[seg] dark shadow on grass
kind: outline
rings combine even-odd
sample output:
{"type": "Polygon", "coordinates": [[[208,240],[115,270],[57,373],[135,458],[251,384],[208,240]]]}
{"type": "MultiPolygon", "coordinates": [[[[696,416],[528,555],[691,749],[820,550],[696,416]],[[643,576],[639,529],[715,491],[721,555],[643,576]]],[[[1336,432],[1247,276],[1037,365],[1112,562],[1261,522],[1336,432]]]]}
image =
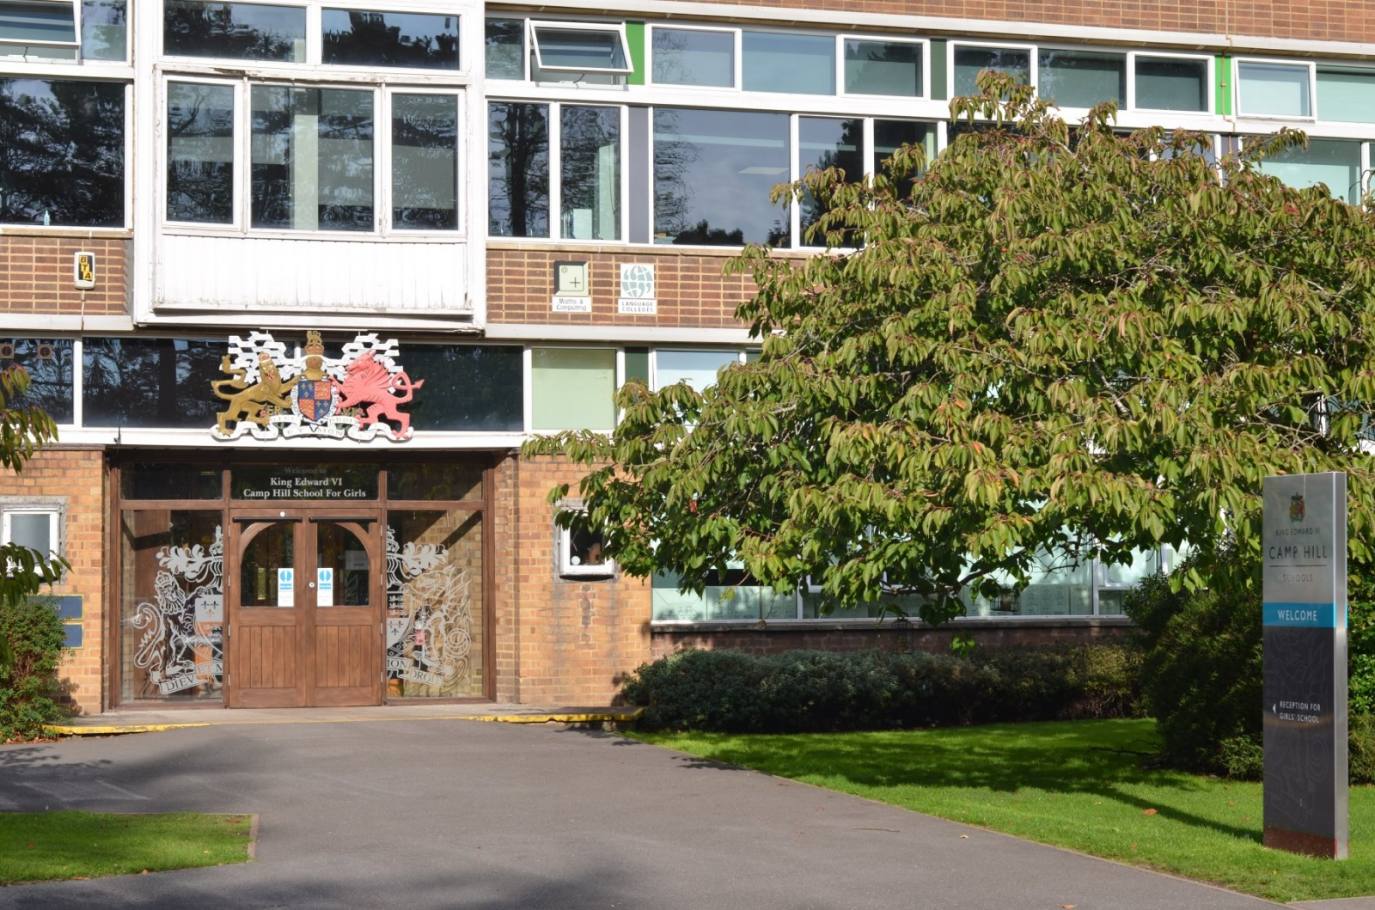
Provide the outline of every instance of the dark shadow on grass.
{"type": "Polygon", "coordinates": [[[1143,762],[1153,754],[1152,745],[1127,725],[1086,722],[995,726],[928,731],[855,734],[758,735],[714,744],[709,758],[681,755],[676,758],[684,768],[716,771],[749,768],[788,778],[838,778],[854,785],[877,788],[909,786],[982,789],[997,793],[1013,793],[1030,787],[1052,793],[1093,795],[1144,811],[1151,808],[1165,819],[1259,843],[1262,832],[1203,817],[1178,806],[1147,800],[1125,790],[1126,785],[1141,784],[1170,787],[1184,797],[1203,788],[1199,779],[1189,774],[1145,768],[1143,762]]]}

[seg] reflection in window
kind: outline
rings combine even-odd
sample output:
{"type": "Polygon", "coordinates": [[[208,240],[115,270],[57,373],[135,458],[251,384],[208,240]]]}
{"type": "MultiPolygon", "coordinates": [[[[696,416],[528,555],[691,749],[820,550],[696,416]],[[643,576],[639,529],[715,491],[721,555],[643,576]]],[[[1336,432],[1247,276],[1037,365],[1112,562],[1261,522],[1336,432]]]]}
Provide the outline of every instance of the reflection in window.
{"type": "Polygon", "coordinates": [[[619,238],[620,184],[620,108],[564,105],[560,112],[561,190],[561,238],[578,240],[615,240],[619,238]]]}
{"type": "Polygon", "coordinates": [[[322,608],[345,607],[366,607],[370,605],[370,559],[365,545],[351,529],[332,522],[316,521],[316,606],[322,608]]]}
{"type": "Polygon", "coordinates": [[[1208,109],[1207,78],[1207,61],[1138,56],[1135,61],[1135,104],[1137,108],[1202,112],[1208,109]]]}
{"type": "Polygon", "coordinates": [[[524,80],[524,49],[525,21],[521,19],[489,18],[485,20],[485,53],[487,78],[524,80]]]}
{"type": "Polygon", "coordinates": [[[739,352],[726,350],[660,350],[655,352],[655,390],[661,389],[678,382],[685,382],[699,393],[716,384],[718,372],[731,364],[739,362],[739,352]]]}
{"type": "Polygon", "coordinates": [[[548,105],[494,102],[489,105],[489,233],[494,236],[549,237],[549,180],[548,105]]]}
{"type": "Polygon", "coordinates": [[[616,351],[607,349],[553,348],[535,348],[532,352],[532,429],[536,431],[587,430],[612,430],[615,420],[614,396],[616,373],[616,351]]]}
{"type": "Polygon", "coordinates": [[[780,620],[797,619],[797,600],[794,594],[777,594],[771,587],[758,585],[748,578],[742,568],[731,568],[723,575],[713,572],[701,595],[679,592],[679,576],[672,573],[657,573],[652,578],[652,620],[657,621],[780,620]]]}
{"type": "Polygon", "coordinates": [[[630,67],[623,37],[618,27],[575,28],[543,23],[533,24],[531,28],[538,65],[542,69],[555,69],[583,73],[627,73],[630,67]]]}
{"type": "Polygon", "coordinates": [[[240,581],[237,604],[246,608],[265,608],[294,609],[298,607],[294,571],[295,524],[278,521],[258,531],[244,547],[240,560],[240,581]]]}
{"type": "Polygon", "coordinates": [[[1237,67],[1238,97],[1238,113],[1245,115],[1296,117],[1304,118],[1312,116],[1309,66],[1301,64],[1279,64],[1248,62],[1238,62],[1237,67]]]}
{"type": "Polygon", "coordinates": [[[76,42],[76,28],[73,5],[69,3],[35,2],[0,3],[0,41],[22,45],[32,43],[59,43],[72,44],[76,42]]]}
{"type": "Polygon", "coordinates": [[[1361,198],[1361,142],[1352,140],[1310,139],[1308,148],[1292,147],[1270,156],[1258,164],[1258,171],[1278,178],[1287,185],[1299,189],[1324,184],[1335,198],[1358,205],[1361,198]]]}
{"type": "Polygon", "coordinates": [[[814,94],[835,94],[835,40],[833,36],[744,31],[742,37],[742,80],[744,90],[814,94]]]}
{"type": "Polygon", "coordinates": [[[1126,73],[1125,56],[1121,54],[1057,50],[1042,50],[1040,54],[1038,68],[1038,95],[1062,107],[1077,107],[1088,108],[1106,101],[1116,102],[1120,107],[1126,105],[1126,73]]]}
{"type": "Polygon", "coordinates": [[[0,373],[15,365],[25,370],[30,382],[28,390],[22,395],[6,402],[6,406],[15,408],[38,407],[59,424],[71,424],[74,418],[73,387],[74,346],[71,339],[42,340],[27,338],[0,339],[0,373]]]}
{"type": "Polygon", "coordinates": [[[916,43],[853,39],[845,39],[844,44],[845,66],[845,92],[851,94],[867,94],[918,97],[923,94],[922,66],[922,46],[916,43]]]}
{"type": "Polygon", "coordinates": [[[1362,70],[1327,67],[1320,67],[1317,72],[1318,115],[1321,120],[1345,122],[1375,123],[1375,70],[1366,69],[1362,70]]]}
{"type": "Polygon", "coordinates": [[[369,91],[257,85],[252,87],[252,223],[254,227],[317,230],[371,231],[374,223],[373,195],[374,139],[373,94],[369,91]]]}
{"type": "Polygon", "coordinates": [[[1100,582],[1098,589],[1098,614],[1119,615],[1123,613],[1123,603],[1128,592],[1147,578],[1161,571],[1160,552],[1155,550],[1134,551],[1130,563],[1101,563],[1100,582]]]}
{"type": "Polygon", "coordinates": [[[169,82],[167,104],[168,157],[167,172],[167,219],[173,221],[228,224],[233,221],[234,119],[234,89],[227,85],[169,82]]]}
{"type": "Polygon", "coordinates": [[[431,697],[483,697],[483,659],[482,520],[476,511],[389,511],[386,533],[386,674],[388,698],[431,697]]]}
{"type": "Polygon", "coordinates": [[[1011,578],[1004,578],[1005,590],[1000,596],[991,599],[966,591],[962,596],[966,603],[966,616],[1026,615],[1085,615],[1093,613],[1092,594],[1091,560],[1076,561],[1068,557],[1042,553],[1036,557],[1026,586],[1019,592],[1014,591],[1011,578]]]}
{"type": "Polygon", "coordinates": [[[397,93],[392,96],[392,136],[391,163],[393,195],[392,225],[400,229],[455,230],[458,226],[458,103],[455,95],[397,93]]]}
{"type": "Polygon", "coordinates": [[[82,38],[81,43],[81,55],[85,60],[122,61],[127,59],[127,0],[83,0],[81,19],[82,38]]]}
{"type": "MultiPolygon", "coordinates": [[[[799,153],[799,173],[804,175],[809,171],[835,167],[843,170],[847,181],[858,181],[864,177],[863,124],[862,119],[847,119],[812,117],[800,117],[798,129],[799,153]]],[[[824,245],[824,238],[809,238],[807,232],[825,212],[811,192],[805,192],[801,201],[800,242],[809,245],[824,245]]]]}
{"type": "Polygon", "coordinates": [[[953,90],[955,96],[969,96],[978,94],[977,77],[980,72],[989,70],[1007,74],[1022,83],[1030,83],[1030,51],[1025,49],[957,46],[954,52],[954,83],[953,90]]]}
{"type": "Polygon", "coordinates": [[[125,500],[143,500],[220,499],[223,493],[222,471],[218,467],[206,465],[146,462],[123,465],[120,471],[121,498],[125,500]]]}
{"type": "Polygon", "coordinates": [[[224,349],[223,340],[156,339],[146,338],[87,338],[83,341],[83,424],[87,426],[120,427],[211,428],[221,401],[208,394],[212,380],[223,378],[219,368],[224,349]]]}
{"type": "Polygon", "coordinates": [[[520,346],[412,345],[404,351],[409,374],[425,379],[425,393],[409,405],[413,426],[418,430],[492,431],[521,431],[523,427],[523,352],[520,346]]]}
{"type": "MultiPolygon", "coordinates": [[[[904,145],[918,145],[924,147],[928,163],[935,157],[936,130],[929,124],[910,121],[874,120],[872,164],[874,174],[880,174],[895,151],[904,145]]],[[[918,176],[914,174],[905,178],[898,188],[899,198],[907,198],[918,176]]]]}
{"type": "Polygon", "coordinates": [[[389,500],[481,500],[483,493],[482,487],[483,471],[480,464],[470,462],[426,461],[415,463],[389,464],[387,468],[387,488],[389,500]]]}
{"type": "Polygon", "coordinates": [[[124,141],[125,85],[117,83],[14,78],[0,78],[0,223],[85,227],[116,227],[124,225],[124,141]]]}
{"type": "Polygon", "coordinates": [[[735,38],[733,32],[692,29],[678,29],[655,26],[652,35],[653,81],[658,84],[688,85],[711,87],[730,87],[734,85],[735,38]]]}
{"type": "Polygon", "coordinates": [[[202,2],[198,0],[164,0],[164,53],[171,55],[296,62],[306,62],[306,11],[300,7],[234,2],[202,2]]]}
{"type": "Polygon", "coordinates": [[[458,70],[459,66],[459,24],[457,16],[447,15],[335,9],[323,9],[322,14],[323,64],[336,64],[458,70]]]}
{"type": "Polygon", "coordinates": [[[655,241],[661,243],[724,245],[763,243],[787,246],[790,234],[787,213],[770,203],[771,188],[790,179],[789,118],[787,114],[655,108],[654,121],[655,241]]]}
{"type": "Polygon", "coordinates": [[[154,510],[124,510],[120,522],[121,590],[119,640],[121,701],[148,699],[204,700],[222,698],[223,666],[223,542],[220,511],[154,510]]]}

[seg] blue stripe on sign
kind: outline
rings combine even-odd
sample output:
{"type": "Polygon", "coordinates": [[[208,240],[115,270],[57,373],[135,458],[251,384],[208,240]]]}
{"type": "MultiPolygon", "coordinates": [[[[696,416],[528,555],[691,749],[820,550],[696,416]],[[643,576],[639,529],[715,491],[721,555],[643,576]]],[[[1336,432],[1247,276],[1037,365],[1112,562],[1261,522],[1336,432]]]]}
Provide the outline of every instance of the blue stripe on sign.
{"type": "Polygon", "coordinates": [[[1267,602],[1263,606],[1263,625],[1268,626],[1312,628],[1337,628],[1337,613],[1334,603],[1267,602]]]}

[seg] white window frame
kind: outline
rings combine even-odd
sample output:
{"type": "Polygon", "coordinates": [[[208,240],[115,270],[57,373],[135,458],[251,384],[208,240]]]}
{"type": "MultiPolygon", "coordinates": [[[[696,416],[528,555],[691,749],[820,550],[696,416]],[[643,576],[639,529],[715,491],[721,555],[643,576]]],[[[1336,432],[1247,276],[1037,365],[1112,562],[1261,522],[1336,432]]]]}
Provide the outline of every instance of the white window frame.
{"type": "Polygon", "coordinates": [[[624,369],[624,348],[593,344],[563,344],[543,342],[526,346],[524,350],[523,372],[524,416],[525,431],[527,435],[551,434],[564,431],[548,429],[538,429],[534,427],[534,389],[533,358],[536,350],[586,350],[604,352],[614,352],[613,379],[613,405],[612,428],[582,428],[592,432],[610,435],[621,420],[621,411],[614,406],[614,396],[625,382],[624,369]]]}
{"type": "MultiPolygon", "coordinates": [[[[19,41],[0,39],[0,48],[27,48],[31,47],[56,48],[73,48],[79,61],[82,32],[82,0],[22,0],[27,5],[34,4],[59,8],[66,7],[72,11],[74,40],[68,41],[35,40],[27,41],[19,41]]],[[[7,6],[19,4],[20,0],[0,0],[0,10],[7,6]]]]}
{"type": "Polygon", "coordinates": [[[966,40],[948,41],[946,54],[947,80],[947,94],[952,99],[959,96],[955,87],[956,55],[958,48],[976,48],[1000,50],[1012,50],[1027,51],[1029,58],[1029,85],[1036,92],[1039,77],[1038,66],[1039,46],[1033,43],[966,40]]]}
{"type": "Polygon", "coordinates": [[[742,91],[743,70],[742,65],[742,29],[738,27],[669,22],[647,23],[645,38],[645,85],[671,90],[707,93],[737,93],[742,91]],[[653,78],[653,34],[660,29],[675,31],[695,31],[719,34],[728,34],[732,36],[732,86],[710,86],[688,83],[658,82],[653,78]]]}
{"type": "Polygon", "coordinates": [[[464,168],[470,158],[466,121],[466,90],[462,86],[413,85],[406,83],[365,84],[323,81],[284,81],[258,78],[222,78],[164,73],[157,86],[159,146],[155,151],[157,165],[155,222],[160,233],[354,241],[444,240],[464,243],[467,239],[464,168]],[[251,90],[256,86],[322,89],[336,89],[369,92],[373,99],[373,228],[369,231],[316,230],[292,228],[261,228],[252,226],[252,125],[251,90]],[[234,86],[234,105],[233,222],[226,224],[178,221],[167,218],[167,170],[170,158],[167,106],[170,82],[234,86]],[[397,229],[392,222],[392,97],[397,94],[431,94],[456,98],[458,119],[457,156],[458,222],[456,230],[423,230],[397,229]]]}
{"type": "MultiPolygon", "coordinates": [[[[660,391],[662,387],[660,383],[658,360],[660,352],[671,353],[695,353],[708,352],[735,353],[735,363],[743,364],[747,362],[748,349],[739,349],[732,347],[716,347],[709,345],[690,346],[678,345],[652,347],[650,350],[649,365],[649,387],[651,391],[656,392],[660,391]]],[[[727,362],[717,369],[723,369],[731,364],[727,362]]]]}
{"type": "MultiPolygon", "coordinates": [[[[309,3],[307,11],[307,59],[329,72],[363,68],[379,74],[419,74],[456,76],[469,70],[462,43],[463,31],[467,26],[465,14],[446,8],[423,7],[423,1],[396,8],[387,2],[360,0],[322,0],[318,3],[309,3]],[[454,68],[435,68],[392,66],[373,64],[328,63],[323,60],[324,35],[323,30],[323,13],[325,9],[404,15],[422,15],[454,18],[458,20],[459,52],[458,66],[454,68]]],[[[257,0],[242,0],[242,2],[257,2],[257,0]]]]}
{"type": "Polygon", "coordinates": [[[216,63],[223,65],[263,68],[298,68],[319,64],[321,40],[319,10],[324,4],[310,0],[194,0],[194,2],[221,2],[284,7],[303,10],[305,14],[305,59],[300,61],[248,59],[233,56],[181,55],[170,52],[166,45],[166,15],[165,2],[159,0],[157,6],[158,20],[148,26],[156,31],[156,45],[160,59],[191,65],[216,63]]]}
{"type": "Polygon", "coordinates": [[[527,83],[531,81],[529,35],[529,19],[515,11],[495,11],[485,13],[482,18],[483,26],[483,64],[482,68],[484,77],[489,81],[505,84],[527,83]],[[520,50],[522,71],[519,78],[495,77],[486,77],[486,24],[489,19],[495,19],[519,22],[521,33],[521,46],[520,50]]]}
{"type": "Polygon", "coordinates": [[[1238,118],[1274,121],[1301,122],[1309,123],[1316,122],[1318,114],[1317,108],[1316,61],[1311,59],[1305,60],[1285,58],[1238,57],[1232,61],[1232,73],[1234,104],[1234,115],[1238,118]],[[1308,116],[1298,116],[1252,113],[1242,109],[1242,90],[1241,69],[1244,64],[1256,64],[1294,68],[1306,68],[1308,72],[1308,95],[1310,112],[1308,116]]]}
{"type": "Polygon", "coordinates": [[[929,100],[931,96],[931,56],[930,39],[922,38],[909,38],[897,36],[842,32],[836,35],[836,97],[878,98],[908,101],[920,101],[929,100]],[[919,45],[922,49],[921,75],[922,79],[922,93],[912,96],[906,96],[857,92],[847,92],[845,86],[845,44],[847,40],[882,43],[919,45]]]}
{"type": "Polygon", "coordinates": [[[628,45],[625,22],[597,22],[569,20],[526,19],[526,41],[534,56],[534,65],[540,71],[560,73],[600,74],[626,76],[633,72],[633,62],[628,45]],[[624,61],[624,67],[546,65],[543,60],[538,32],[541,28],[552,30],[614,33],[624,61]]]}
{"type": "MultiPolygon", "coordinates": [[[[1375,78],[1375,67],[1366,66],[1342,61],[1324,60],[1314,60],[1313,102],[1316,122],[1344,132],[1359,132],[1366,136],[1375,135],[1375,122],[1365,121],[1348,121],[1324,120],[1320,106],[1318,92],[1319,70],[1339,71],[1364,74],[1375,78]]],[[[1314,138],[1319,138],[1315,133],[1314,138]]]]}
{"type": "Polygon", "coordinates": [[[1216,109],[1216,87],[1215,58],[1209,55],[1146,51],[1129,51],[1127,65],[1127,109],[1173,116],[1196,116],[1211,115],[1216,109]],[[1139,58],[1145,58],[1149,60],[1171,60],[1203,62],[1205,67],[1204,73],[1206,94],[1206,109],[1202,111],[1187,111],[1139,107],[1136,98],[1136,63],[1139,58]]]}
{"type": "Polygon", "coordinates": [[[588,579],[592,578],[611,579],[616,576],[616,564],[614,559],[606,558],[602,563],[594,565],[573,564],[572,529],[559,527],[558,547],[559,551],[559,576],[566,578],[588,579]]]}
{"type": "Polygon", "coordinates": [[[50,548],[48,553],[42,554],[45,559],[62,556],[62,536],[61,532],[62,512],[61,508],[53,506],[18,505],[13,507],[0,506],[0,544],[8,545],[13,542],[12,518],[17,515],[40,515],[47,516],[49,520],[49,530],[50,548]]]}
{"type": "MultiPolygon", "coordinates": [[[[737,83],[740,91],[752,96],[774,97],[781,96],[808,99],[836,99],[841,97],[839,79],[842,75],[840,58],[841,46],[838,42],[838,34],[834,32],[773,26],[769,24],[762,23],[755,26],[741,28],[737,36],[737,83]],[[835,89],[830,93],[821,93],[774,91],[763,89],[747,89],[743,82],[743,61],[744,55],[743,36],[745,32],[815,38],[817,39],[832,38],[832,76],[835,89]]],[[[862,96],[877,98],[890,98],[894,96],[862,96]]]]}

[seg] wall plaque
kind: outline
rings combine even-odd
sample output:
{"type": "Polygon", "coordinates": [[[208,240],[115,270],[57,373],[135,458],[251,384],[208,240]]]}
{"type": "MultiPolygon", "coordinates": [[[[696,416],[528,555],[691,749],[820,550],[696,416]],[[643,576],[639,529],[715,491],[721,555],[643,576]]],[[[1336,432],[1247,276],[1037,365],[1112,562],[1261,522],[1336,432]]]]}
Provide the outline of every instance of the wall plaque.
{"type": "Polygon", "coordinates": [[[1322,857],[1346,859],[1348,843],[1348,750],[1347,707],[1346,474],[1328,473],[1265,478],[1262,551],[1263,567],[1264,845],[1322,857]]]}

